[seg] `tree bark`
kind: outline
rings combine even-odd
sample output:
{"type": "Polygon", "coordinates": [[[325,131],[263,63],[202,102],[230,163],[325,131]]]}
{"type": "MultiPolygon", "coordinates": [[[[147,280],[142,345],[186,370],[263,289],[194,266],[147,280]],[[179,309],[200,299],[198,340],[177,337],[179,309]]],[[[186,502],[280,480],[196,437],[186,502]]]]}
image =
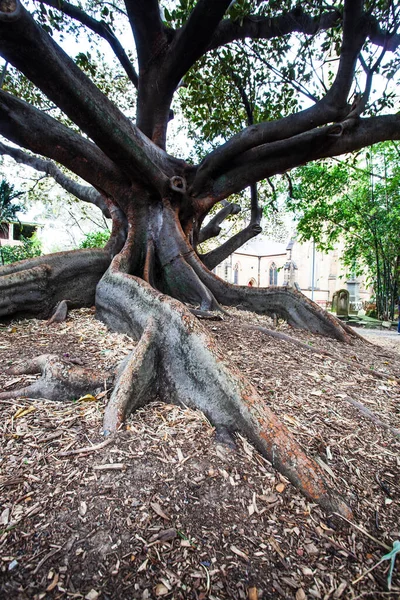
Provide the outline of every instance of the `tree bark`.
{"type": "Polygon", "coordinates": [[[106,250],[94,249],[86,249],[54,254],[26,260],[0,267],[0,317],[17,316],[35,316],[41,318],[48,318],[58,303],[66,299],[70,308],[94,305],[96,285],[110,264],[111,256],[106,250]]]}
{"type": "Polygon", "coordinates": [[[290,433],[265,404],[254,389],[235,367],[229,365],[209,334],[182,304],[159,293],[139,278],[129,275],[126,271],[127,257],[122,254],[115,258],[97,288],[96,298],[97,316],[111,328],[141,340],[133,358],[129,359],[120,380],[126,376],[128,382],[133,380],[133,385],[124,383],[127,399],[113,401],[107,410],[106,428],[113,430],[123,422],[132,406],[156,395],[167,401],[202,410],[216,427],[226,428],[231,433],[239,431],[246,435],[264,456],[283,474],[310,499],[316,501],[326,510],[351,515],[350,509],[325,483],[323,474],[317,464],[305,455],[290,433]],[[141,371],[147,373],[144,378],[140,376],[141,371]],[[149,369],[155,376],[149,376],[149,369]]]}

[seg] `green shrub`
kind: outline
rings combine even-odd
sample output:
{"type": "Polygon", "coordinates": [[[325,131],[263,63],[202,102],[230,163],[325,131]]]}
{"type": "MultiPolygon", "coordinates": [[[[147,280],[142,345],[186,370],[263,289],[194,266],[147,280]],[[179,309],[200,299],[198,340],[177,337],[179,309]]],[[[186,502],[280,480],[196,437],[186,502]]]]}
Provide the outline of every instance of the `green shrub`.
{"type": "Polygon", "coordinates": [[[0,245],[0,264],[8,264],[30,258],[36,257],[42,254],[41,242],[34,237],[29,239],[21,237],[20,241],[23,242],[19,245],[12,246],[6,245],[0,245]]]}
{"type": "Polygon", "coordinates": [[[82,248],[103,248],[109,240],[110,234],[108,231],[99,230],[101,231],[87,233],[84,239],[81,243],[79,247],[82,248]]]}

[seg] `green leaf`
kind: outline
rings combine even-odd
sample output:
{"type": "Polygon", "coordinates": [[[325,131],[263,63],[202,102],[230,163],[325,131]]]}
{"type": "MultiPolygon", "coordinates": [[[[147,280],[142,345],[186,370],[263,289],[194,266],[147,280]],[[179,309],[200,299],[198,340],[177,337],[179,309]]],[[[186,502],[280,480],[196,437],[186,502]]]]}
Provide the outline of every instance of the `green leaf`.
{"type": "Polygon", "coordinates": [[[399,542],[398,540],[393,542],[393,549],[388,553],[382,557],[380,562],[382,562],[386,560],[390,560],[391,562],[387,580],[388,582],[388,590],[390,591],[391,589],[392,577],[395,564],[396,557],[400,552],[400,540],[399,542]]]}

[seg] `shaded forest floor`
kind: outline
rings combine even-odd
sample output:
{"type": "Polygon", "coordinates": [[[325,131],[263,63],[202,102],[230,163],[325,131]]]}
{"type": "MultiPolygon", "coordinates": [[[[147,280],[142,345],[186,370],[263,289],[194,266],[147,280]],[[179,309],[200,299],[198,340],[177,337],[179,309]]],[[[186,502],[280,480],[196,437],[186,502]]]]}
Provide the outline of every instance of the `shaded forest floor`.
{"type": "MultiPolygon", "coordinates": [[[[248,323],[270,327],[270,319],[231,310],[233,317],[205,325],[214,333],[229,359],[238,365],[310,454],[320,462],[329,482],[347,498],[355,513],[354,524],[326,517],[317,506],[309,503],[241,437],[236,438],[236,449],[219,443],[213,429],[201,413],[155,402],[131,417],[127,429],[105,440],[100,433],[106,391],[95,400],[58,403],[26,399],[1,401],[0,504],[0,597],[10,599],[50,599],[125,600],[163,597],[177,599],[313,599],[400,598],[400,556],[395,566],[391,593],[387,588],[388,560],[366,575],[400,536],[400,444],[389,431],[368,421],[348,400],[360,401],[389,426],[400,428],[400,338],[380,347],[357,340],[352,347],[280,325],[279,330],[309,346],[300,348],[245,328],[248,323]],[[313,353],[309,348],[323,349],[350,363],[313,353]],[[368,372],[373,369],[384,374],[383,380],[368,372]]],[[[95,320],[91,310],[73,311],[65,324],[49,327],[37,320],[12,322],[0,328],[0,390],[26,385],[34,376],[19,377],[7,375],[7,368],[20,359],[50,352],[98,369],[107,375],[135,345],[129,337],[110,333],[95,320]]]]}

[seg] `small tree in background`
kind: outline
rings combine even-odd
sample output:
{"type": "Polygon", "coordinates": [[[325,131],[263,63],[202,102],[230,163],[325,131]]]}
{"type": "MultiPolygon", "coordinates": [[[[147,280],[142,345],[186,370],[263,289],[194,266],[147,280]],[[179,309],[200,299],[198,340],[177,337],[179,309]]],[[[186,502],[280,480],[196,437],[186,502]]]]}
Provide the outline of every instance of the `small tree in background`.
{"type": "Polygon", "coordinates": [[[298,219],[297,230],[303,240],[314,240],[322,251],[332,250],[339,241],[344,242],[343,263],[354,276],[365,274],[374,291],[377,308],[377,317],[381,319],[393,319],[399,292],[400,240],[400,155],[398,146],[393,142],[387,142],[360,154],[355,162],[339,162],[312,163],[297,170],[291,196],[287,202],[288,208],[294,211],[298,219]]]}

